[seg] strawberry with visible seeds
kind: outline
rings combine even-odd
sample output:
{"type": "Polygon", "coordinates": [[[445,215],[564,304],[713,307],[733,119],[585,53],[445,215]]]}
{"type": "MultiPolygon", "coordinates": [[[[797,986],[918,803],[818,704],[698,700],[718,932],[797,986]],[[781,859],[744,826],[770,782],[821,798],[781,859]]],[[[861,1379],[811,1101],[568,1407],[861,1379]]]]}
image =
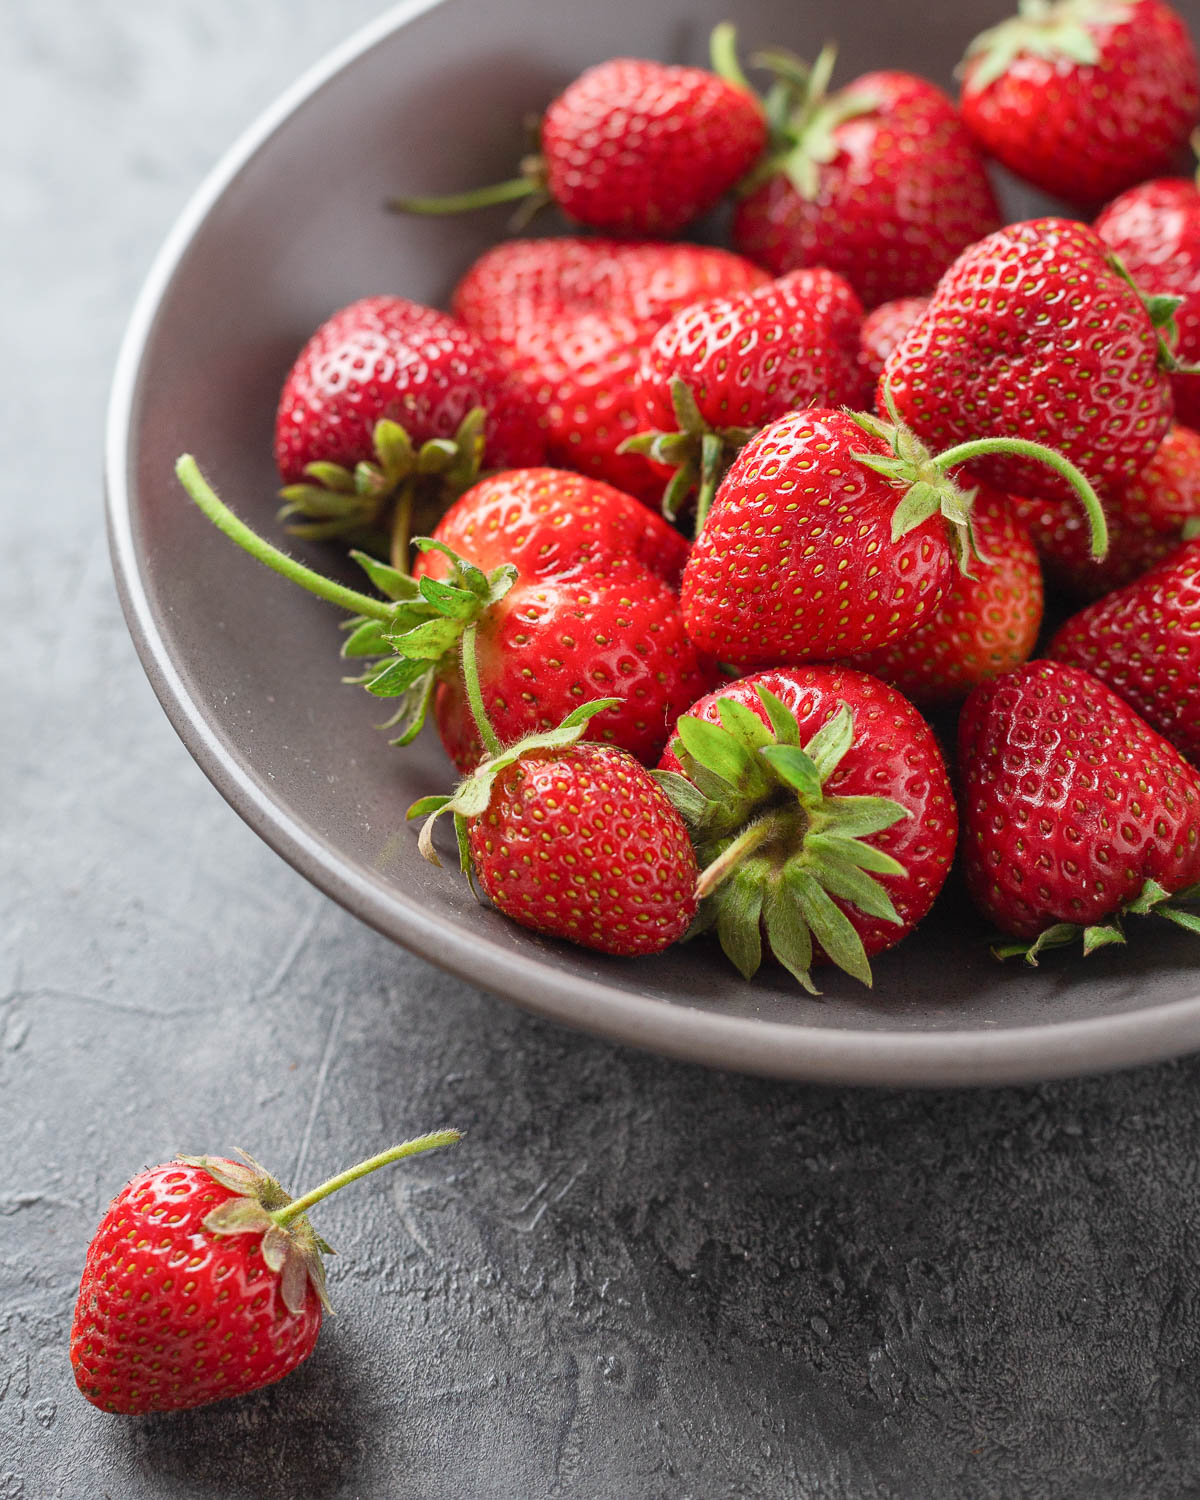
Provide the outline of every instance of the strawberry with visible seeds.
{"type": "Polygon", "coordinates": [[[835,94],[825,95],[834,59],[828,48],[810,70],[785,54],[771,52],[765,59],[782,73],[771,112],[785,119],[766,161],[753,173],[736,208],[733,230],[734,247],[777,275],[802,266],[823,265],[847,278],[868,309],[895,299],[927,294],[960,251],[1001,224],[1000,212],[982,160],[950,100],[929,81],[890,70],[865,74],[835,94]]]}
{"type": "Polygon", "coordinates": [[[678,313],[658,330],[642,355],[635,392],[644,432],[625,443],[624,450],[642,453],[661,465],[670,479],[663,501],[664,513],[673,518],[688,495],[696,491],[696,526],[701,528],[717,484],[742,446],[764,425],[801,406],[854,404],[859,389],[858,344],[863,308],[847,283],[833,272],[802,269],[756,290],[694,304],[678,313]]]}
{"type": "Polygon", "coordinates": [[[702,903],[695,931],[714,927],[726,955],[747,979],[757,970],[766,950],[814,994],[811,967],[828,960],[870,985],[870,956],[896,944],[926,916],[946,878],[954,853],[958,816],[944,764],[932,733],[916,710],[895,690],[856,670],[819,666],[765,672],[730,683],[697,702],[682,716],[656,775],[689,826],[703,869],[698,888],[702,903]]]}
{"type": "Polygon", "coordinates": [[[1020,14],[983,33],[970,45],[962,66],[962,118],[983,148],[1028,182],[1082,207],[1098,203],[1168,168],[1186,142],[1200,112],[1200,82],[1195,51],[1182,18],[1161,0],[1020,0],[1020,14]]]}
{"type": "Polygon", "coordinates": [[[1027,527],[1018,519],[1008,498],[982,487],[974,498],[972,515],[980,557],[973,560],[970,574],[955,574],[937,612],[897,641],[874,652],[850,658],[851,664],[895,687],[920,708],[929,709],[959,702],[977,685],[1012,669],[1031,656],[1042,623],[1043,583],[1037,552],[1027,527]]]}
{"type": "Polygon", "coordinates": [[[1172,427],[1158,450],[1135,480],[1111,491],[1106,508],[1110,543],[1108,555],[1101,561],[1091,556],[1086,530],[1075,507],[1058,500],[1013,499],[1014,510],[1031,530],[1049,581],[1064,591],[1091,600],[1125,585],[1174,552],[1190,533],[1190,524],[1200,524],[1200,434],[1177,424],[1172,427]]]}
{"type": "Polygon", "coordinates": [[[1124,940],[1123,917],[1153,912],[1200,933],[1200,918],[1182,909],[1200,894],[1200,775],[1119,697],[1087,672],[1056,662],[1034,661],[975,690],[960,716],[958,762],[965,876],[976,905],[1004,932],[1021,941],[996,949],[999,957],[1022,955],[1035,964],[1041,951],[1083,940],[1084,951],[1124,940]]]}
{"type": "Polygon", "coordinates": [[[307,1209],[347,1183],[398,1159],[459,1142],[459,1130],[443,1130],[403,1143],[331,1179],[295,1201],[256,1162],[185,1156],[139,1173],[114,1199],[89,1245],[71,1331],[71,1360],[78,1388],[92,1404],[110,1413],[132,1415],[185,1409],[244,1394],[282,1379],[313,1353],[327,1303],[322,1255],[330,1249],[308,1224],[307,1209]]]}
{"type": "MultiPolygon", "coordinates": [[[[569,219],[597,230],[627,236],[668,236],[712,208],[754,164],[766,144],[766,124],[761,105],[750,90],[711,71],[620,57],[588,69],[551,103],[541,122],[539,153],[522,163],[522,178],[487,188],[439,198],[403,197],[391,200],[394,210],[409,213],[456,213],[526,198],[526,214],[553,200],[569,219]]],[[[714,33],[714,59],[732,47],[732,29],[726,26],[714,33]]]]}
{"type": "Polygon", "coordinates": [[[1047,654],[1091,673],[1126,700],[1150,724],[1192,760],[1200,761],[1200,542],[1192,540],[1135,581],[1092,604],[1068,620],[1054,636],[1047,654]]]}
{"type": "MultiPolygon", "coordinates": [[[[1013,224],[966,250],[941,279],[927,309],[890,354],[883,375],[902,418],[925,443],[938,447],[966,440],[980,430],[1048,445],[1082,469],[1102,494],[1133,479],[1150,460],[1170,426],[1173,408],[1167,370],[1174,360],[1160,337],[1175,304],[1168,298],[1144,299],[1110,258],[1107,248],[1084,224],[1052,218],[1013,224]]],[[[1015,452],[972,464],[980,479],[1006,493],[1060,499],[1068,493],[1059,477],[1015,452]]]]}
{"type": "Polygon", "coordinates": [[[275,430],[275,457],[283,481],[284,514],[296,535],[363,538],[379,528],[392,531],[391,552],[396,566],[405,566],[407,540],[417,520],[423,530],[476,478],[480,468],[517,467],[541,462],[543,449],[533,404],[495,351],[454,317],[395,296],[377,296],[359,300],[334,314],[310,337],[287,375],[279,400],[275,430]]]}
{"type": "Polygon", "coordinates": [[[361,553],[353,554],[384,598],[360,593],[309,570],[253,533],[226,508],[186,455],[176,466],[183,488],[210,520],[259,561],[326,600],[353,612],[343,654],[365,665],[361,683],[375,696],[394,701],[395,744],[408,744],[420,730],[432,700],[442,743],[461,770],[475,766],[481,751],[457,666],[458,643],[466,628],[477,623],[486,708],[506,742],[549,728],[598,693],[620,692],[621,698],[593,727],[596,736],[653,763],[679,711],[710,683],[712,674],[687,638],[674,588],[688,545],[666,522],[628,495],[578,475],[550,469],[511,470],[480,481],[450,509],[431,538],[416,539],[421,554],[413,577],[361,553]]]}
{"type": "Polygon", "coordinates": [[[881,304],[865,316],[860,331],[859,367],[862,373],[867,406],[874,405],[875,393],[887,360],[898,343],[928,307],[928,297],[911,297],[898,299],[881,304]]]}

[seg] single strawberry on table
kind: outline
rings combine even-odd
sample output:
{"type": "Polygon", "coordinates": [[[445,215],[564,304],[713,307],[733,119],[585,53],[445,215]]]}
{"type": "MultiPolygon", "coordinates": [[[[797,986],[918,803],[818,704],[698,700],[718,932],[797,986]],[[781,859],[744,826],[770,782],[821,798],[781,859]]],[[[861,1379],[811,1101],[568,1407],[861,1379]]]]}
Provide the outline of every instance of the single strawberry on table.
{"type": "Polygon", "coordinates": [[[854,404],[859,393],[858,348],[863,309],[848,283],[834,273],[822,269],[798,270],[755,290],[699,302],[680,311],[655,334],[642,355],[635,388],[643,432],[624,443],[624,451],[640,452],[662,466],[669,481],[663,502],[664,513],[673,517],[689,494],[696,493],[696,526],[701,528],[717,484],[742,446],[764,425],[801,406],[854,404]]]}
{"type": "Polygon", "coordinates": [[[996,949],[1000,957],[1021,955],[1035,963],[1042,950],[1082,941],[1085,953],[1124,939],[1124,916],[1155,913],[1200,933],[1200,918],[1185,908],[1200,897],[1200,773],[1109,688],[1085,671],[1054,661],[1034,661],[974,690],[960,717],[958,762],[963,858],[968,887],[978,907],[1006,934],[1018,940],[996,949]]]}
{"type": "Polygon", "coordinates": [[[656,760],[678,713],[711,683],[713,673],[687,638],[675,590],[688,545],[658,514],[611,487],[562,470],[530,469],[503,472],[482,480],[456,502],[430,537],[421,539],[415,577],[358,552],[354,555],[383,597],[373,597],[317,574],[255,534],[223,505],[188,455],[177,463],[177,474],[190,497],[217,527],[261,563],[352,614],[342,654],[366,666],[360,681],[373,695],[394,701],[395,744],[408,744],[420,730],[431,702],[443,744],[461,771],[474,767],[482,751],[458,666],[458,643],[467,627],[478,624],[478,655],[485,707],[505,743],[555,727],[565,715],[601,694],[620,697],[592,727],[594,738],[623,747],[648,764],[656,760]]]}
{"type": "Polygon", "coordinates": [[[481,468],[528,466],[542,461],[543,449],[534,405],[495,351],[456,318],[392,295],[359,299],[333,315],[308,340],[289,371],[279,399],[275,430],[275,457],[283,482],[284,515],[297,535],[360,538],[379,529],[389,535],[393,562],[404,567],[408,539],[414,530],[426,530],[451,501],[473,482],[481,468]]]}
{"type": "MultiPolygon", "coordinates": [[[[766,123],[761,104],[736,75],[733,81],[708,70],[619,57],[588,69],[551,103],[541,121],[539,151],[524,161],[520,178],[486,188],[442,197],[397,197],[390,206],[406,213],[453,213],[525,199],[528,211],[553,200],[569,219],[600,231],[630,236],[672,235],[714,206],[756,162],[766,142],[766,123]]],[[[714,35],[714,60],[733,48],[731,28],[721,26],[714,35]]]]}
{"type": "Polygon", "coordinates": [[[1183,18],[1161,0],[1020,0],[1020,13],[983,33],[970,45],[961,67],[963,120],[982,147],[1025,180],[1075,205],[1091,206],[1169,168],[1200,116],[1200,85],[1195,51],[1183,18]]]}
{"type": "Polygon", "coordinates": [[[451,1128],[406,1141],[334,1177],[293,1201],[277,1181],[248,1157],[243,1164],[222,1157],[184,1156],[141,1172],[113,1200],[89,1245],[71,1330],[70,1355],[77,1385],[85,1398],[104,1411],[129,1415],[180,1410],[244,1394],[282,1379],[313,1353],[328,1302],[322,1256],[331,1249],[310,1226],[308,1208],[352,1181],[401,1158],[459,1142],[462,1133],[451,1128]]]}
{"type": "Polygon", "coordinates": [[[780,70],[784,94],[773,90],[772,114],[782,116],[769,152],[743,187],[733,222],[733,246],[777,275],[802,266],[822,265],[846,277],[868,309],[895,299],[927,294],[960,251],[1001,224],[1000,212],[982,160],[949,98],[926,79],[898,71],[868,72],[833,94],[826,93],[833,65],[833,50],[827,48],[811,69],[782,53],[765,54],[764,61],[780,70]]]}
{"type": "Polygon", "coordinates": [[[483,253],[466,273],[453,292],[454,314],[497,350],[534,400],[549,462],[602,479],[657,506],[663,487],[662,475],[643,456],[619,451],[640,429],[634,387],[643,350],[659,327],[680,309],[701,300],[738,294],[768,282],[766,273],[730,251],[688,244],[634,243],[574,237],[508,241],[483,253]]]}
{"type": "Polygon", "coordinates": [[[1069,619],[1052,638],[1047,655],[1092,673],[1131,705],[1147,722],[1193,761],[1200,762],[1200,539],[1185,544],[1133,582],[1095,602],[1069,619]]]}
{"type": "MultiPolygon", "coordinates": [[[[924,313],[895,346],[883,373],[900,416],[924,443],[938,448],[962,442],[981,432],[1048,445],[1085,472],[1102,496],[1135,478],[1151,459],[1171,424],[1173,409],[1168,371],[1174,360],[1162,339],[1174,306],[1169,299],[1142,296],[1110,258],[1108,249],[1087,226],[1063,219],[1049,218],[1012,224],[967,249],[942,277],[924,313]]],[[[1069,492],[1061,477],[1016,450],[972,462],[970,471],[1003,493],[1065,499],[1069,492]]]]}
{"type": "Polygon", "coordinates": [[[871,984],[870,956],[897,944],[927,914],[944,882],[956,847],[957,813],[945,767],[931,730],[902,694],[861,672],[837,666],[785,667],[728,683],[696,703],[681,717],[656,775],[687,823],[701,863],[697,931],[713,927],[728,958],[749,979],[769,953],[814,994],[811,970],[815,963],[831,961],[856,978],[871,984]]]}

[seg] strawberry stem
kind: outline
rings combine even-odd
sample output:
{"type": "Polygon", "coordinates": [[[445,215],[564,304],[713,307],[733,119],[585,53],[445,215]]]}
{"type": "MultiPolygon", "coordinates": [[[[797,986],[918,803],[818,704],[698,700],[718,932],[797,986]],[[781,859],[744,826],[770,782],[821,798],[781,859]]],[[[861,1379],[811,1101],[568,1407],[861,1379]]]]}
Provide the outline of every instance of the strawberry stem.
{"type": "Polygon", "coordinates": [[[462,1138],[462,1132],[455,1129],[444,1129],[401,1143],[338,1174],[279,1210],[273,1212],[269,1215],[280,1228],[285,1228],[318,1202],[344,1186],[384,1166],[409,1156],[458,1143],[462,1138]]]}
{"type": "Polygon", "coordinates": [[[715,890],[759,847],[773,838],[796,827],[796,817],[778,813],[768,813],[748,825],[700,874],[696,889],[697,898],[704,899],[715,890]]]}
{"type": "Polygon", "coordinates": [[[527,198],[539,193],[544,194],[544,185],[532,174],[460,193],[437,196],[395,196],[386,201],[390,212],[424,215],[449,215],[466,212],[527,198]]]}
{"type": "Polygon", "coordinates": [[[502,747],[488,716],[483,702],[476,653],[477,626],[472,624],[463,631],[461,642],[461,666],[469,707],[487,756],[494,757],[501,753],[502,747]]]}
{"type": "Polygon", "coordinates": [[[1062,454],[1035,442],[1014,438],[990,438],[969,441],[955,446],[933,459],[934,466],[943,473],[961,464],[968,464],[978,458],[991,455],[1011,455],[1038,461],[1053,469],[1069,483],[1082,503],[1090,527],[1092,557],[1101,561],[1108,551],[1108,529],[1102,505],[1091,484],[1081,471],[1062,454]]]}
{"type": "Polygon", "coordinates": [[[219,530],[262,564],[317,596],[346,610],[384,622],[392,620],[393,607],[383,600],[369,596],[340,584],[308,568],[262,538],[229,510],[204,478],[192,456],[184,453],[176,462],[176,474],[182,486],[194,503],[219,530]]]}

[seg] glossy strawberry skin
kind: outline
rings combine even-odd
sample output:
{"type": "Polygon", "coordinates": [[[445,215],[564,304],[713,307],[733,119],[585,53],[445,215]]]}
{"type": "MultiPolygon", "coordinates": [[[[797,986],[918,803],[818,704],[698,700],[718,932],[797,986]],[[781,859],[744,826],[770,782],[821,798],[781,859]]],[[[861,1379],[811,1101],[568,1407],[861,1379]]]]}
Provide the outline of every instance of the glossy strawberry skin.
{"type": "Polygon", "coordinates": [[[763,271],[730,252],[703,246],[564,237],[506,242],[484,253],[467,272],[453,294],[454,313],[498,351],[534,401],[549,462],[604,480],[657,506],[662,490],[662,477],[643,456],[617,452],[623,442],[640,430],[633,385],[644,345],[677,310],[699,300],[745,291],[769,280],[763,271]]]}
{"type": "MultiPolygon", "coordinates": [[[[868,842],[905,865],[906,875],[880,877],[902,921],[900,925],[867,915],[843,902],[838,902],[859,933],[868,956],[894,946],[925,917],[942,887],[953,859],[957,835],[957,812],[945,765],[931,730],[916,709],[896,690],[862,672],[845,667],[816,665],[781,668],[757,673],[721,686],[688,708],[688,714],[719,725],[718,698],[732,698],[768,724],[768,716],[756,689],[760,685],[781,699],[798,717],[801,745],[836,714],[843,702],[854,714],[855,736],[852,746],[826,784],[829,795],[891,797],[913,815],[869,836],[868,842]]],[[[681,773],[681,766],[668,745],[659,764],[662,769],[681,773]]]]}
{"type": "Polygon", "coordinates": [[[799,266],[823,265],[847,278],[868,309],[890,300],[929,293],[946,268],[964,248],[1000,225],[1000,213],[981,159],[949,98],[926,80],[900,72],[875,72],[861,76],[840,92],[875,99],[875,110],[843,121],[832,132],[838,151],[833,161],[820,167],[817,197],[808,202],[786,176],[778,173],[738,202],[733,228],[734,247],[778,276],[799,266]]]}
{"type": "Polygon", "coordinates": [[[549,192],[569,218],[598,230],[619,235],[648,236],[673,234],[709,209],[751,168],[766,144],[766,123],[760,103],[749,93],[704,70],[630,59],[614,59],[587,70],[553,102],[543,118],[541,139],[549,192]]]}
{"type": "MultiPolygon", "coordinates": [[[[935,453],[977,438],[1016,437],[1042,443],[1073,461],[1102,493],[1133,479],[1150,460],[1170,426],[1173,408],[1168,377],[1160,368],[1157,334],[1136,291],[1109,266],[1106,247],[1087,226],[1066,220],[1044,219],[1013,224],[966,250],[942,278],[926,310],[892,352],[883,371],[902,417],[935,453]]],[[[1065,481],[1041,463],[1006,455],[981,459],[970,466],[983,481],[1009,494],[1068,499],[1072,493],[1065,481]]]]}
{"type": "MultiPolygon", "coordinates": [[[[1176,296],[1183,299],[1174,316],[1179,338],[1174,350],[1182,364],[1200,364],[1200,192],[1194,179],[1171,178],[1151,181],[1130,189],[1108,205],[1095,222],[1096,235],[1118,255],[1139,288],[1146,294],[1176,296]]],[[[1200,375],[1181,373],[1171,376],[1178,421],[1200,430],[1200,375]]]]}
{"type": "MultiPolygon", "coordinates": [[[[558,725],[567,714],[587,701],[612,696],[623,701],[589,723],[589,738],[622,746],[643,762],[653,764],[677,715],[711,682],[712,672],[687,638],[675,591],[688,545],[667,523],[636,500],[596,481],[559,470],[535,469],[500,473],[478,483],[457,501],[436,528],[435,537],[486,572],[507,561],[516,565],[519,581],[478,623],[477,655],[485,706],[502,744],[558,725]]],[[[458,673],[445,676],[436,689],[434,712],[444,747],[461,771],[475,767],[482,752],[458,673]]],[[[416,572],[444,578],[449,564],[439,552],[424,554],[416,572]]]]}
{"type": "Polygon", "coordinates": [[[719,487],[711,512],[685,566],[681,590],[682,611],[691,638],[705,654],[743,669],[849,656],[899,638],[934,613],[949,587],[955,567],[943,520],[937,514],[893,543],[890,520],[903,494],[853,455],[857,453],[891,454],[881,439],[868,435],[843,411],[811,409],[790,414],[764,429],[745,447],[719,487]]]}
{"type": "Polygon", "coordinates": [[[1029,658],[1036,642],[1043,614],[1043,583],[1037,552],[1028,529],[1014,513],[1008,497],[981,487],[977,494],[973,514],[979,548],[986,561],[973,560],[971,575],[956,574],[937,612],[903,638],[872,653],[852,658],[852,664],[894,686],[921,708],[937,708],[961,701],[976,685],[1012,669],[1029,658]]]}
{"type": "Polygon", "coordinates": [[[1200,762],[1200,542],[1190,542],[1134,582],[1091,605],[1067,621],[1053,638],[1047,654],[1091,673],[1108,685],[1185,755],[1200,762]]]}
{"type": "Polygon", "coordinates": [[[469,848],[480,887],[498,909],[521,925],[600,951],[625,956],[657,953],[684,935],[696,912],[697,867],[689,838],[678,814],[642,765],[621,748],[581,742],[564,750],[527,754],[497,777],[487,811],[469,823],[469,848]]]}
{"type": "Polygon", "coordinates": [[[858,362],[862,376],[864,405],[869,409],[874,407],[876,389],[887,360],[898,343],[924,312],[930,300],[926,297],[909,297],[883,303],[866,315],[861,326],[858,362]]]}
{"type": "Polygon", "coordinates": [[[280,1380],[312,1354],[320,1329],[323,1308],[311,1284],[300,1314],[288,1313],[279,1291],[279,1278],[264,1265],[259,1235],[215,1235],[201,1225],[205,1216],[235,1194],[201,1168],[175,1162],[153,1167],[133,1179],[112,1202],[89,1246],[71,1333],[71,1358],[78,1386],[89,1401],[107,1411],[128,1414],[178,1410],[245,1393],[280,1380]]]}
{"type": "Polygon", "coordinates": [[[275,458],[285,484],[300,482],[307,464],[320,460],[350,467],[373,456],[373,427],[383,417],[401,423],[416,447],[432,438],[451,438],[470,409],[481,405],[487,413],[484,467],[534,465],[542,460],[542,441],[532,403],[497,353],[454,317],[394,296],[376,296],[350,304],[321,325],[299,354],[282,388],[276,419],[275,458]]]}
{"type": "Polygon", "coordinates": [[[1110,496],[1106,511],[1109,533],[1109,552],[1103,560],[1092,559],[1086,523],[1078,506],[1064,501],[1013,498],[1014,510],[1029,527],[1042,558],[1047,578],[1057,587],[1080,598],[1095,599],[1132,581],[1182,545],[1184,523],[1200,516],[1200,434],[1175,423],[1154,456],[1133,482],[1117,488],[1110,496]]]}
{"type": "Polygon", "coordinates": [[[1200,109],[1196,54],[1182,18],[1159,0],[1128,0],[1120,5],[1095,4],[1085,26],[1098,55],[1094,65],[1022,52],[999,78],[978,88],[980,59],[968,58],[964,65],[961,107],[964,121],[983,148],[1024,179],[1073,205],[1092,206],[1167,168],[1188,139],[1200,109]]]}
{"type": "Polygon", "coordinates": [[[642,357],[637,384],[637,399],[643,431],[671,431],[678,425],[671,400],[671,381],[682,378],[694,397],[702,417],[713,427],[759,428],[797,408],[813,404],[828,406],[855,403],[860,386],[856,360],[863,309],[846,280],[820,268],[797,271],[754,290],[685,307],[658,330],[642,357]]]}
{"type": "Polygon", "coordinates": [[[975,690],[964,707],[959,724],[959,765],[964,864],[968,886],[977,905],[1003,932],[1030,939],[1061,921],[1085,926],[1103,921],[1139,894],[1146,879],[1156,880],[1171,893],[1200,880],[1200,777],[1175,750],[1114,693],[1088,673],[1058,662],[1034,661],[975,690]]]}

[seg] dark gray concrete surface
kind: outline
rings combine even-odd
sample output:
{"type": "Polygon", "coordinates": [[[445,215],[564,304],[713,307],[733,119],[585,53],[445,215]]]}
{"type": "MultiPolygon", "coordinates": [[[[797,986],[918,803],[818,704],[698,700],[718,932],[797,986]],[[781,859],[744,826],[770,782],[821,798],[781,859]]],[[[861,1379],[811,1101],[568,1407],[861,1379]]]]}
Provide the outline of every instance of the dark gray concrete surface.
{"type": "Polygon", "coordinates": [[[462,1500],[556,1496],[648,1500],[744,1496],[845,1500],[1014,1496],[1160,1497],[1200,1495],[1199,1061],[1051,1087],[970,1094],[859,1093],[775,1085],[681,1067],[550,1029],[400,953],[317,895],[248,832],[198,774],[153,701],[118,616],[103,537],[99,468],[102,405],[115,348],[135,289],[169,221],[220,149],[297,70],[378,6],[369,0],[7,0],[0,12],[0,241],[4,648],[0,668],[0,1500],[132,1500],[170,1496],[242,1500],[462,1500]],[[459,1151],[401,1167],[328,1203],[318,1224],[341,1252],[330,1273],[337,1310],[312,1361],[284,1384],[231,1405],[169,1419],[122,1421],[98,1414],[75,1394],[66,1354],[69,1321],[86,1240],[109,1197],[133,1171],[176,1151],[248,1147],[299,1188],[395,1138],[449,1121],[471,1130],[459,1151]]]}

